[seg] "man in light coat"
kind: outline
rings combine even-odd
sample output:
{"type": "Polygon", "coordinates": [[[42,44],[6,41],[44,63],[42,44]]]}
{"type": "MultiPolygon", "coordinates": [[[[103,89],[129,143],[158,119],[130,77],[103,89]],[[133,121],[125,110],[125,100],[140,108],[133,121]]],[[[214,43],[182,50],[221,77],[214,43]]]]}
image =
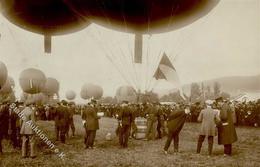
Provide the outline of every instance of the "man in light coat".
{"type": "Polygon", "coordinates": [[[214,103],[210,100],[207,100],[206,103],[206,108],[201,111],[199,115],[198,120],[200,122],[202,122],[197,145],[197,153],[200,153],[203,142],[206,136],[208,137],[208,153],[210,157],[212,154],[213,146],[214,136],[216,136],[216,123],[214,122],[220,121],[220,119],[216,110],[212,109],[211,105],[214,103]]]}
{"type": "Polygon", "coordinates": [[[28,101],[28,102],[25,103],[26,107],[21,111],[22,115],[21,122],[21,128],[20,133],[22,137],[22,158],[24,158],[28,157],[28,148],[30,144],[30,156],[31,158],[35,158],[36,157],[35,150],[35,133],[33,129],[36,125],[35,123],[36,121],[35,116],[35,112],[32,108],[33,102],[28,101]]]}

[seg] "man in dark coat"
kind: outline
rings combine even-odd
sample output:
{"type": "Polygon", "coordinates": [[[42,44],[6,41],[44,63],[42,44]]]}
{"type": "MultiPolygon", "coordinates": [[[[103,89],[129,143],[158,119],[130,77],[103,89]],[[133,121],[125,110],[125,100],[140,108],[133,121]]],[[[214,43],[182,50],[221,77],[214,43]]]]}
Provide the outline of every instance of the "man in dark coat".
{"type": "Polygon", "coordinates": [[[145,112],[146,112],[147,124],[146,136],[146,140],[155,140],[157,135],[156,133],[157,131],[158,117],[159,107],[158,105],[148,104],[148,106],[145,112]]]}
{"type": "Polygon", "coordinates": [[[65,143],[66,138],[66,134],[68,130],[69,110],[68,112],[67,102],[64,100],[63,99],[61,103],[57,108],[55,119],[56,135],[57,140],[59,140],[60,139],[62,143],[65,143]]]}
{"type": "Polygon", "coordinates": [[[190,111],[189,109],[182,105],[177,105],[175,109],[174,108],[168,116],[167,123],[168,131],[167,140],[164,147],[164,153],[167,154],[168,154],[168,148],[169,148],[172,141],[173,139],[174,141],[174,152],[176,153],[178,152],[179,138],[179,134],[185,122],[187,115],[190,111]]]}
{"type": "Polygon", "coordinates": [[[74,103],[69,103],[69,115],[68,126],[68,130],[67,135],[69,138],[69,129],[71,129],[72,133],[72,137],[76,136],[75,135],[75,127],[73,117],[76,111],[75,112],[76,108],[74,103]]]}
{"type": "Polygon", "coordinates": [[[237,136],[233,120],[233,112],[227,101],[224,102],[224,105],[221,100],[220,103],[219,101],[221,107],[220,110],[220,115],[221,123],[218,127],[218,144],[223,145],[224,145],[224,156],[229,155],[229,157],[232,153],[232,143],[236,142],[237,140],[237,136]]]}
{"type": "Polygon", "coordinates": [[[119,125],[119,142],[121,147],[123,148],[127,148],[128,146],[128,140],[130,135],[131,125],[133,121],[133,114],[127,104],[127,102],[126,102],[122,104],[121,109],[118,115],[119,125]]]}
{"type": "Polygon", "coordinates": [[[0,104],[0,156],[2,153],[2,142],[3,138],[7,136],[8,134],[8,127],[9,111],[8,104],[6,102],[2,102],[4,103],[0,104]]]}
{"type": "Polygon", "coordinates": [[[97,109],[95,105],[96,103],[96,101],[92,100],[92,101],[85,109],[82,114],[82,120],[84,121],[84,125],[86,133],[85,138],[85,148],[88,149],[88,148],[93,149],[94,147],[94,143],[96,135],[96,132],[99,128],[99,121],[97,121],[101,118],[97,116],[97,109]]]}

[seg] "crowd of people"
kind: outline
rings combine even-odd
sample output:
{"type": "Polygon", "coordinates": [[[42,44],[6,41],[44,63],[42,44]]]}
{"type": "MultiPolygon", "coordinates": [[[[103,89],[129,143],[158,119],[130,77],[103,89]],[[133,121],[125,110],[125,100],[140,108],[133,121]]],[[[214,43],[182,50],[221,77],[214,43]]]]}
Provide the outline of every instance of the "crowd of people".
{"type": "MultiPolygon", "coordinates": [[[[35,124],[39,119],[44,120],[54,120],[55,126],[56,141],[60,141],[65,144],[68,137],[70,129],[73,137],[75,134],[75,128],[73,118],[73,114],[80,113],[85,131],[84,143],[86,149],[93,149],[96,133],[99,128],[99,119],[103,116],[112,117],[118,120],[118,126],[115,131],[119,139],[119,143],[122,148],[128,147],[128,139],[131,137],[136,139],[137,125],[135,121],[137,117],[141,117],[147,120],[147,124],[144,140],[152,140],[159,139],[166,136],[167,138],[164,148],[164,152],[166,155],[173,139],[174,143],[174,151],[178,153],[179,147],[179,134],[186,121],[197,121],[202,123],[197,146],[197,152],[199,154],[205,137],[208,137],[209,156],[212,154],[213,143],[213,139],[218,133],[218,143],[224,145],[224,151],[225,155],[231,155],[232,145],[237,139],[234,123],[242,116],[238,114],[240,104],[233,104],[226,100],[218,99],[214,102],[209,100],[205,102],[204,107],[197,103],[191,106],[184,103],[179,103],[171,105],[162,105],[158,103],[130,104],[126,101],[119,105],[100,105],[94,100],[85,105],[80,107],[70,102],[63,100],[59,103],[55,105],[37,105],[32,102],[26,102],[24,103],[18,102],[10,104],[4,102],[0,106],[0,153],[2,153],[2,147],[1,142],[4,137],[10,139],[14,149],[21,149],[23,158],[29,157],[36,158],[35,147],[35,133],[32,128],[28,123],[28,120],[35,124]]],[[[254,105],[258,106],[258,114],[259,112],[259,101],[254,105]]]]}

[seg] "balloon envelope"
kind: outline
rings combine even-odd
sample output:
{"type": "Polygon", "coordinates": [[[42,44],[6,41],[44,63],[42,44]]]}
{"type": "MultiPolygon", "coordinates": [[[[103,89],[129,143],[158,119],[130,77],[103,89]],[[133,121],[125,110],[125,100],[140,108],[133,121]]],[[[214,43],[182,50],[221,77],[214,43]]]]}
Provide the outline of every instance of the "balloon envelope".
{"type": "Polygon", "coordinates": [[[76,93],[74,91],[70,90],[66,92],[66,98],[69,100],[74,100],[76,96],[76,93]]]}
{"type": "Polygon", "coordinates": [[[81,98],[86,99],[92,98],[97,99],[101,98],[103,94],[103,90],[101,86],[100,88],[100,86],[89,83],[84,85],[83,85],[80,93],[81,97],[81,98]]]}
{"type": "Polygon", "coordinates": [[[0,94],[3,93],[1,94],[11,93],[13,90],[12,89],[15,85],[13,78],[9,77],[8,78],[5,83],[0,90],[0,94]]]}
{"type": "Polygon", "coordinates": [[[93,22],[100,24],[104,26],[122,31],[132,32],[136,33],[136,32],[144,34],[145,33],[160,33],[177,29],[185,26],[190,24],[209,13],[214,7],[218,4],[219,0],[105,0],[107,1],[101,0],[66,0],[67,4],[77,13],[81,15],[86,17],[93,22]]]}
{"type": "Polygon", "coordinates": [[[74,32],[82,29],[86,27],[89,23],[86,19],[83,19],[73,12],[70,7],[65,4],[63,0],[0,0],[1,11],[6,18],[14,24],[26,30],[37,33],[47,35],[60,35],[74,32]]]}
{"type": "Polygon", "coordinates": [[[136,94],[136,92],[134,88],[130,86],[122,86],[118,88],[116,92],[116,100],[117,98],[118,102],[127,101],[131,102],[135,102],[137,97],[136,94]]]}
{"type": "Polygon", "coordinates": [[[20,75],[19,82],[22,89],[25,93],[34,94],[40,93],[45,87],[46,79],[46,78],[43,72],[37,69],[31,68],[24,70],[20,75]]]}
{"type": "Polygon", "coordinates": [[[45,85],[45,87],[42,92],[46,94],[47,95],[51,96],[55,94],[58,94],[60,85],[59,86],[59,82],[54,78],[47,78],[45,85]]]}
{"type": "Polygon", "coordinates": [[[4,85],[7,79],[8,75],[7,69],[6,65],[2,62],[0,60],[0,88],[4,85]]]}

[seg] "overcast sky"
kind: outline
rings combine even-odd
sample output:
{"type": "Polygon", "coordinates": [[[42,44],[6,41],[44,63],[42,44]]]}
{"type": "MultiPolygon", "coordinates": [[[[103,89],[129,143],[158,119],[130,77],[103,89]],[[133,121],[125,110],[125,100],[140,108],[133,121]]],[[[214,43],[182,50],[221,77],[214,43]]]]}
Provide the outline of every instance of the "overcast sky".
{"type": "Polygon", "coordinates": [[[76,33],[54,37],[52,43],[52,54],[45,56],[43,50],[43,37],[39,35],[28,32],[13,25],[0,14],[0,31],[1,35],[0,44],[0,61],[4,62],[8,68],[9,75],[13,77],[16,82],[16,92],[18,95],[21,91],[18,82],[20,72],[24,69],[31,67],[40,69],[49,77],[53,77],[59,80],[61,85],[60,92],[62,98],[67,90],[71,89],[79,93],[82,85],[89,82],[98,84],[103,87],[105,95],[114,95],[118,86],[130,84],[142,89],[150,89],[155,85],[157,89],[167,89],[175,86],[161,80],[158,84],[150,82],[160,58],[159,53],[165,52],[169,56],[178,72],[182,84],[226,76],[249,75],[253,75],[260,74],[260,0],[222,0],[209,14],[196,22],[184,28],[172,32],[148,36],[144,36],[143,57],[144,62],[142,66],[133,66],[131,56],[133,52],[134,38],[133,34],[122,33],[111,30],[92,24],[84,30],[76,33]]]}

